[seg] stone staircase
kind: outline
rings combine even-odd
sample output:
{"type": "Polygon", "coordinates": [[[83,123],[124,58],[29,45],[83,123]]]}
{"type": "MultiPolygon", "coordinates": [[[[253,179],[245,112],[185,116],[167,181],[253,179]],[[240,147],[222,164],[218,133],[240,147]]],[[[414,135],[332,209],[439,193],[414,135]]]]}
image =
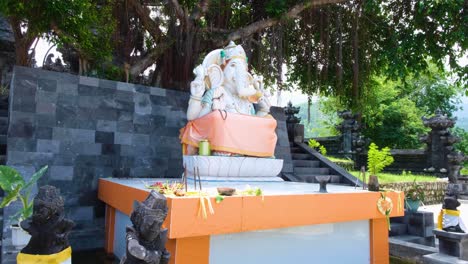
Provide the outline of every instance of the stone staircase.
{"type": "Polygon", "coordinates": [[[316,176],[330,176],[330,183],[335,184],[355,185],[362,186],[362,182],[350,174],[344,169],[329,160],[318,152],[303,143],[294,143],[290,142],[290,147],[293,165],[293,174],[284,176],[285,180],[297,182],[317,183],[316,176]]]}

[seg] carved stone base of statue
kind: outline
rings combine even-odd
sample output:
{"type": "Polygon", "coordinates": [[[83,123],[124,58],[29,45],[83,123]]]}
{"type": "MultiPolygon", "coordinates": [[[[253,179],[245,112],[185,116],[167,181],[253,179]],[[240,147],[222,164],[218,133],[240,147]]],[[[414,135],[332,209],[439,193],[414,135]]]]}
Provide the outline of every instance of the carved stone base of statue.
{"type": "Polygon", "coordinates": [[[276,176],[281,172],[283,164],[283,159],[244,157],[205,156],[196,156],[184,155],[183,158],[187,174],[187,178],[194,178],[196,167],[198,169],[201,180],[220,181],[283,181],[281,178],[276,176]]]}
{"type": "Polygon", "coordinates": [[[126,234],[127,243],[126,254],[122,259],[120,263],[123,264],[135,264],[139,263],[158,264],[165,264],[169,263],[170,253],[166,250],[165,245],[167,241],[167,228],[162,229],[161,227],[167,215],[168,208],[165,196],[154,191],[153,190],[144,202],[135,202],[133,211],[130,218],[132,222],[133,226],[127,227],[126,234]]]}

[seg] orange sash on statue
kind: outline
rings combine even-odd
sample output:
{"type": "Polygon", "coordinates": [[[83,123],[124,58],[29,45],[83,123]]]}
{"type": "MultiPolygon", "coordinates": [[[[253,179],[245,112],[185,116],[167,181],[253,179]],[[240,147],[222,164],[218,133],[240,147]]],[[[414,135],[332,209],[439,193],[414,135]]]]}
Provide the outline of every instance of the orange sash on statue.
{"type": "Polygon", "coordinates": [[[222,151],[251,156],[264,157],[273,157],[277,138],[275,131],[277,124],[275,119],[271,117],[261,117],[216,111],[214,111],[202,117],[188,122],[186,126],[180,130],[180,139],[182,144],[197,147],[199,140],[208,139],[212,151],[222,151]]]}

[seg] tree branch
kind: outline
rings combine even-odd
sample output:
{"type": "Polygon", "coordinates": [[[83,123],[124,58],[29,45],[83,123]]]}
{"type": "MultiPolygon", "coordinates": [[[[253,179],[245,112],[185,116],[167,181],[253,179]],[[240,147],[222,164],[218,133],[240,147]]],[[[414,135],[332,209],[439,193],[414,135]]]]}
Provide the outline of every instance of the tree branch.
{"type": "Polygon", "coordinates": [[[136,63],[131,66],[129,71],[131,76],[137,76],[153,64],[154,64],[157,59],[170,47],[173,45],[174,41],[168,40],[164,40],[166,41],[161,41],[161,44],[160,44],[155,48],[149,52],[143,57],[142,58],[138,58],[136,63]]]}
{"type": "Polygon", "coordinates": [[[229,34],[227,38],[223,40],[222,45],[226,44],[231,40],[236,40],[248,37],[256,33],[265,29],[273,26],[277,24],[282,20],[286,19],[295,18],[303,11],[308,8],[314,7],[318,7],[323,5],[344,2],[348,0],[311,0],[304,3],[301,3],[294,6],[280,18],[270,18],[257,21],[247,26],[229,34]]]}
{"type": "Polygon", "coordinates": [[[194,21],[199,19],[207,12],[209,5],[210,0],[200,0],[200,1],[196,7],[194,9],[191,16],[189,17],[194,21]]]}
{"type": "Polygon", "coordinates": [[[182,21],[188,22],[188,18],[182,7],[180,5],[178,1],[179,0],[170,0],[169,3],[171,3],[173,7],[175,10],[176,16],[182,21]]]}
{"type": "Polygon", "coordinates": [[[155,42],[162,36],[162,32],[159,27],[159,23],[158,23],[150,17],[150,11],[146,6],[142,6],[137,0],[130,0],[129,3],[133,6],[136,13],[141,20],[141,24],[142,23],[144,28],[148,31],[153,38],[155,42]]]}

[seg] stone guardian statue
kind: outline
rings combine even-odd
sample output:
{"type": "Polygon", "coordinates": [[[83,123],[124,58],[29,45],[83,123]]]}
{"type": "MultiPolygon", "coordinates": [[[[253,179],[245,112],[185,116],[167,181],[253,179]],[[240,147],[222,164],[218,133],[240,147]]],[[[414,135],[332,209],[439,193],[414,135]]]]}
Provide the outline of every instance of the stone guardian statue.
{"type": "Polygon", "coordinates": [[[127,242],[126,247],[126,256],[123,257],[120,263],[123,264],[168,264],[170,257],[170,253],[166,250],[165,245],[167,241],[167,228],[161,228],[168,211],[166,197],[162,194],[152,191],[144,202],[135,202],[133,211],[130,218],[133,225],[127,227],[127,233],[126,238],[127,242]]]}
{"type": "Polygon", "coordinates": [[[29,243],[22,249],[17,258],[17,263],[71,263],[71,250],[68,238],[69,233],[74,226],[74,222],[65,218],[64,209],[64,201],[60,194],[60,190],[52,186],[42,186],[39,191],[33,202],[33,216],[21,222],[20,226],[32,236],[29,243]],[[52,257],[54,262],[50,261],[52,257]]]}

